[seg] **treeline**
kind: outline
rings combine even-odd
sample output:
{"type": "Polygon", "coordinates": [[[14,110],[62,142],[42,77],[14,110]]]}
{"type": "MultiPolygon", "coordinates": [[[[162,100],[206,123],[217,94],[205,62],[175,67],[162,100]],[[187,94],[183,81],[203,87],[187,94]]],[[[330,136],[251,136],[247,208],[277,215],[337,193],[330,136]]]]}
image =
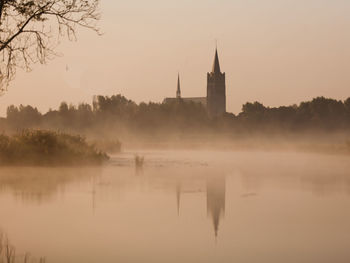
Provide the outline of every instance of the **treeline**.
{"type": "Polygon", "coordinates": [[[239,122],[239,126],[245,129],[250,128],[258,128],[264,130],[276,130],[293,131],[293,132],[309,130],[314,131],[331,131],[348,130],[350,127],[350,98],[343,101],[321,97],[317,97],[311,101],[303,102],[298,105],[275,107],[266,107],[259,102],[243,104],[242,111],[237,117],[233,117],[239,122]]]}
{"type": "Polygon", "coordinates": [[[151,136],[155,136],[160,133],[164,134],[194,132],[232,132],[241,133],[282,131],[299,132],[314,130],[325,131],[350,131],[350,98],[343,101],[319,97],[307,102],[303,102],[298,105],[275,107],[266,107],[258,102],[243,104],[242,112],[237,115],[228,113],[215,119],[209,119],[205,108],[200,104],[180,100],[167,103],[143,103],[137,104],[121,95],[109,96],[97,96],[91,105],[83,103],[76,106],[62,102],[58,110],[50,110],[44,115],[33,106],[9,106],[7,110],[7,117],[2,120],[2,126],[12,130],[27,128],[35,128],[54,129],[64,131],[81,133],[86,135],[109,136],[126,133],[143,134],[151,136]]]}
{"type": "Polygon", "coordinates": [[[118,135],[132,132],[150,135],[154,135],[159,132],[164,132],[194,130],[200,127],[209,127],[206,111],[200,104],[192,103],[186,103],[182,101],[168,104],[154,103],[142,103],[138,104],[120,95],[115,95],[110,97],[104,96],[97,96],[93,101],[92,105],[84,103],[77,105],[69,105],[63,101],[57,110],[50,110],[43,114],[36,108],[32,106],[16,106],[12,105],[7,108],[7,117],[2,121],[7,130],[16,131],[26,128],[33,128],[52,129],[67,132],[82,133],[80,134],[114,137],[118,135]]]}

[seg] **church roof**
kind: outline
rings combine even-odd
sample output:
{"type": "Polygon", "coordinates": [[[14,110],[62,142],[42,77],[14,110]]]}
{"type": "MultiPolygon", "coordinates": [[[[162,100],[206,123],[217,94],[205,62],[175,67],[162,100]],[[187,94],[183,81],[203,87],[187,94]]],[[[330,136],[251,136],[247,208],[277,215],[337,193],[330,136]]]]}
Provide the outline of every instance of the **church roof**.
{"type": "MultiPolygon", "coordinates": [[[[180,98],[182,101],[187,102],[199,103],[203,105],[205,108],[207,105],[207,97],[186,97],[184,98],[180,98]]],[[[175,102],[179,100],[179,98],[165,98],[163,101],[163,103],[170,103],[175,102]]]]}
{"type": "Polygon", "coordinates": [[[215,73],[221,73],[219,60],[218,55],[217,48],[215,52],[215,56],[212,72],[215,73]]]}

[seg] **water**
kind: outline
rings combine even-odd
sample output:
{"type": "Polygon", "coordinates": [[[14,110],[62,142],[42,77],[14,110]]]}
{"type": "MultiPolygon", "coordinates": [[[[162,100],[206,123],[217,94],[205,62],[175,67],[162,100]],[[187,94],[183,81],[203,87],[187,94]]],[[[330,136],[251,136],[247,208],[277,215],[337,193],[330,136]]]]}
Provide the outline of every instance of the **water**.
{"type": "Polygon", "coordinates": [[[152,263],[177,262],[267,262],[350,262],[350,158],[346,156],[335,156],[311,154],[266,152],[215,152],[193,151],[152,151],[140,153],[145,157],[145,168],[136,170],[133,164],[134,153],[126,153],[113,157],[109,165],[99,168],[0,168],[0,229],[7,234],[18,253],[29,252],[33,255],[46,257],[47,262],[148,262],[152,263]]]}

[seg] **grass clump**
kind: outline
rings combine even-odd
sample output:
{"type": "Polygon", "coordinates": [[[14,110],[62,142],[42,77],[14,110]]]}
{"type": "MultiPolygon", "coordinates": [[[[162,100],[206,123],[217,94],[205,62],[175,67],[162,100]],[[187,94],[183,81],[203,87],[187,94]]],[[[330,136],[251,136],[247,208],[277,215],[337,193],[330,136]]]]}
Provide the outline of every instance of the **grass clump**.
{"type": "Polygon", "coordinates": [[[16,250],[16,247],[11,244],[10,243],[6,235],[5,235],[0,232],[0,262],[3,263],[27,263],[31,262],[32,263],[36,262],[40,263],[44,263],[46,262],[45,258],[41,258],[37,260],[31,257],[29,253],[25,253],[24,255],[18,254],[16,250]]]}
{"type": "Polygon", "coordinates": [[[101,164],[109,158],[105,153],[98,150],[93,146],[88,144],[82,136],[43,130],[25,130],[12,136],[0,135],[0,165],[39,165],[43,166],[60,165],[90,165],[101,164]]]}

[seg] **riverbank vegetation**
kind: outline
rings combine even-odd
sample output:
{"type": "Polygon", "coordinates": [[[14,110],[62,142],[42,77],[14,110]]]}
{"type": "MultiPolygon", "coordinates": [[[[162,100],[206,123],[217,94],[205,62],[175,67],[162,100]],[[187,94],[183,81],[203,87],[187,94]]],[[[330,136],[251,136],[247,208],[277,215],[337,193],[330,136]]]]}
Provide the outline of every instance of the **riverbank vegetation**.
{"type": "Polygon", "coordinates": [[[22,132],[9,136],[4,134],[0,135],[0,165],[38,165],[45,166],[68,165],[98,165],[109,159],[108,156],[104,153],[96,149],[93,145],[89,145],[84,138],[78,135],[72,135],[65,133],[42,130],[23,130],[22,132]]]}
{"type": "Polygon", "coordinates": [[[113,154],[120,153],[122,149],[122,143],[117,139],[105,140],[107,139],[94,139],[96,140],[92,140],[90,143],[100,150],[107,153],[113,154]]]}
{"type": "Polygon", "coordinates": [[[35,263],[33,262],[46,263],[45,258],[40,258],[37,260],[32,257],[31,257],[29,253],[26,253],[22,255],[18,254],[16,250],[16,247],[11,244],[7,236],[0,232],[0,262],[3,263],[28,263],[30,262],[35,263]]]}

